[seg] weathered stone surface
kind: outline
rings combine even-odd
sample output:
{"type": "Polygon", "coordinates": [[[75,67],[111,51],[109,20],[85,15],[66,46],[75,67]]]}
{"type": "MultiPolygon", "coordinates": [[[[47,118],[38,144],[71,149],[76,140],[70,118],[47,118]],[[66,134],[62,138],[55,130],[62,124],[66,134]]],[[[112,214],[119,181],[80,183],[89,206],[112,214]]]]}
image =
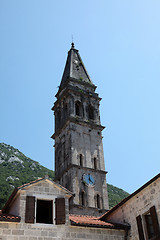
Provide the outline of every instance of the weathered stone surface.
{"type": "Polygon", "coordinates": [[[158,219],[160,225],[160,207],[159,203],[160,195],[160,177],[153,182],[145,187],[126,202],[116,210],[114,211],[110,217],[108,217],[108,221],[113,221],[121,223],[125,222],[130,224],[131,225],[131,229],[129,233],[129,236],[131,240],[135,240],[139,239],[136,217],[140,215],[142,216],[142,221],[145,238],[148,239],[147,235],[146,226],[144,215],[149,211],[151,207],[155,206],[158,219]]]}
{"type": "MultiPolygon", "coordinates": [[[[65,239],[69,240],[73,240],[78,239],[76,240],[87,239],[87,240],[94,239],[107,239],[120,240],[124,239],[125,231],[121,230],[102,229],[92,228],[88,228],[72,226],[60,225],[59,226],[53,225],[49,225],[41,224],[41,228],[38,224],[28,224],[18,223],[17,229],[15,229],[14,223],[9,223],[8,225],[8,229],[2,229],[2,233],[0,230],[0,239],[3,240],[56,240],[61,240],[65,239]]],[[[1,222],[0,225],[2,224],[3,225],[1,222]]]]}
{"type": "MultiPolygon", "coordinates": [[[[108,198],[106,181],[102,140],[102,133],[103,127],[100,122],[100,116],[99,107],[100,99],[95,91],[95,87],[89,79],[87,72],[80,78],[77,79],[83,68],[74,69],[75,62],[79,62],[77,55],[77,50],[71,48],[70,53],[73,56],[67,60],[65,70],[63,75],[61,87],[57,94],[57,100],[55,103],[53,108],[55,117],[55,132],[54,136],[55,142],[55,170],[56,180],[62,185],[74,193],[75,195],[72,201],[70,201],[70,212],[77,214],[79,210],[79,214],[92,215],[99,215],[101,214],[98,209],[108,209],[108,198]],[[84,175],[88,174],[91,174],[95,181],[91,187],[84,183],[84,175]],[[81,199],[82,192],[84,193],[83,197],[84,201],[81,199]],[[75,80],[70,76],[75,75],[75,80]],[[66,77],[66,71],[68,74],[66,77]],[[98,200],[96,199],[98,194],[98,200]]],[[[79,64],[84,67],[83,65],[79,64]]]]}

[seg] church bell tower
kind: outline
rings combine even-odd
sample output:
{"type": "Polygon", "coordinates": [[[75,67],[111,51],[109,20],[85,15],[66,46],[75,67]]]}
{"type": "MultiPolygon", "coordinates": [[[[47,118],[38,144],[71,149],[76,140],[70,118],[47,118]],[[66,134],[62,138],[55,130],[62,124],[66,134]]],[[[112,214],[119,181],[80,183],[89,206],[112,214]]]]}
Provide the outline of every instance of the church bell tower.
{"type": "Polygon", "coordinates": [[[108,209],[108,199],[106,179],[106,174],[104,162],[102,139],[102,131],[104,128],[101,124],[100,120],[99,105],[101,99],[95,91],[96,87],[92,82],[86,70],[78,51],[74,47],[73,42],[71,48],[69,51],[62,79],[56,97],[57,99],[52,109],[54,111],[55,119],[55,132],[52,137],[55,141],[55,180],[63,186],[74,193],[74,197],[70,200],[70,213],[85,215],[92,215],[96,216],[100,215],[108,209]]]}

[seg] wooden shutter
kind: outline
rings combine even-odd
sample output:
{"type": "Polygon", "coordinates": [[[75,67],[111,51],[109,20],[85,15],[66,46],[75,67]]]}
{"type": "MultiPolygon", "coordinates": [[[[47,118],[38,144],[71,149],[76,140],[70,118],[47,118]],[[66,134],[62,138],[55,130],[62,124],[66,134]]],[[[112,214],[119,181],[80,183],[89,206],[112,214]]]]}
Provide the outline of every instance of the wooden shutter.
{"type": "Polygon", "coordinates": [[[139,236],[139,240],[145,240],[144,235],[143,229],[141,216],[140,215],[136,217],[137,224],[139,236]]]}
{"type": "Polygon", "coordinates": [[[34,223],[35,215],[35,197],[31,196],[27,196],[26,199],[26,206],[25,219],[25,223],[34,223]]]}
{"type": "Polygon", "coordinates": [[[65,207],[65,198],[56,198],[55,200],[56,216],[56,223],[57,225],[61,224],[65,224],[66,220],[65,207]]]}
{"type": "Polygon", "coordinates": [[[160,233],[158,220],[156,211],[155,206],[154,206],[150,208],[150,212],[152,220],[154,232],[155,235],[159,235],[160,233]]]}

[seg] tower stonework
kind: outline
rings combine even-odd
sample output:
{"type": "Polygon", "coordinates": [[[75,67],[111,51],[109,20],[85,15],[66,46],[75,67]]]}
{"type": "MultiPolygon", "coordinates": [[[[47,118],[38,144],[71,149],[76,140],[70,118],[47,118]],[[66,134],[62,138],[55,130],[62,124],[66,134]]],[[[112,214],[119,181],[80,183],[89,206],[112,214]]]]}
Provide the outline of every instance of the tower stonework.
{"type": "Polygon", "coordinates": [[[104,160],[102,140],[102,131],[104,128],[100,122],[99,104],[101,99],[95,91],[96,87],[92,82],[87,72],[79,54],[72,42],[72,46],[69,51],[64,71],[59,89],[56,95],[57,99],[52,109],[54,111],[55,119],[55,132],[52,137],[55,141],[55,180],[63,186],[74,193],[74,197],[70,200],[70,213],[88,215],[100,215],[108,209],[108,198],[104,160]]]}

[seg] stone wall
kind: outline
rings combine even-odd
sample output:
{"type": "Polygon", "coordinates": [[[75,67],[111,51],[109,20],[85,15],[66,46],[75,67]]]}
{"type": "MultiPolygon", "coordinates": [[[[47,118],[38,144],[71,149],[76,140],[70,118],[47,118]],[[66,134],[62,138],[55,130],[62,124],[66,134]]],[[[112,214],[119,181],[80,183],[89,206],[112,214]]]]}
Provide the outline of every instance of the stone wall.
{"type": "MultiPolygon", "coordinates": [[[[86,195],[86,206],[94,208],[97,208],[95,199],[97,194],[99,194],[101,201],[101,209],[108,209],[108,197],[106,180],[106,176],[104,164],[103,148],[102,141],[102,137],[98,129],[92,129],[87,126],[83,126],[74,123],[70,123],[61,133],[55,140],[56,164],[56,174],[61,176],[59,183],[71,191],[75,194],[73,201],[74,204],[80,205],[80,198],[79,196],[81,191],[84,191],[86,195]],[[88,186],[84,185],[83,180],[83,175],[91,173],[95,180],[94,186],[88,186]],[[97,161],[97,169],[94,168],[94,157],[97,161]],[[80,155],[82,156],[82,160],[83,164],[80,167],[80,155]],[[72,167],[68,167],[71,165],[72,163],[72,167]]],[[[94,214],[87,211],[83,214],[96,215],[97,210],[94,214]]]]}
{"type": "Polygon", "coordinates": [[[56,240],[74,240],[82,240],[86,239],[91,240],[91,239],[110,240],[124,240],[125,231],[121,230],[115,230],[107,229],[101,228],[103,229],[96,228],[69,226],[62,225],[56,226],[58,225],[39,224],[7,223],[1,222],[0,225],[0,240],[56,240]]]}
{"type": "Polygon", "coordinates": [[[147,236],[144,218],[144,214],[146,214],[152,206],[155,206],[158,218],[159,223],[160,225],[160,200],[159,202],[160,196],[160,178],[158,178],[158,179],[150,184],[142,190],[135,195],[130,199],[111,214],[107,219],[109,221],[122,223],[126,222],[130,224],[131,228],[128,239],[133,240],[139,240],[138,230],[136,221],[136,217],[140,215],[142,216],[142,222],[145,236],[147,236]]]}

